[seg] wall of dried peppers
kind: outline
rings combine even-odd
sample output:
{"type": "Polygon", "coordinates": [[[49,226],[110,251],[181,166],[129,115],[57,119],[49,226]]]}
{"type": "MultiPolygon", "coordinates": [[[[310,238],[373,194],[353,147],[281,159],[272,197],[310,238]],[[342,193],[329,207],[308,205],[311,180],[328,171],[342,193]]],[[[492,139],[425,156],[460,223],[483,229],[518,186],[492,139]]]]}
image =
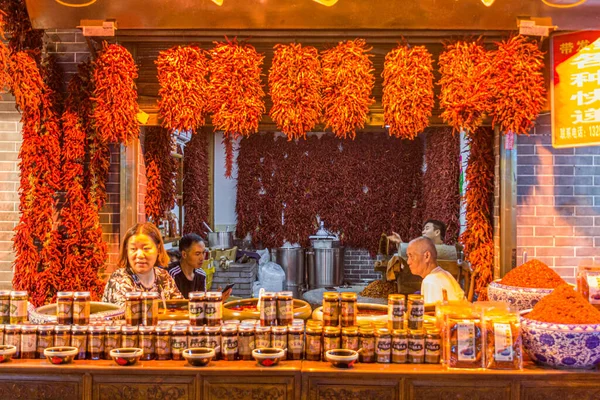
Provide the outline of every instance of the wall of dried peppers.
{"type": "Polygon", "coordinates": [[[203,129],[192,135],[191,139],[184,147],[183,203],[185,215],[183,229],[183,233],[200,233],[205,232],[205,228],[201,222],[209,222],[209,154],[208,156],[209,142],[208,137],[210,130],[203,129]]]}

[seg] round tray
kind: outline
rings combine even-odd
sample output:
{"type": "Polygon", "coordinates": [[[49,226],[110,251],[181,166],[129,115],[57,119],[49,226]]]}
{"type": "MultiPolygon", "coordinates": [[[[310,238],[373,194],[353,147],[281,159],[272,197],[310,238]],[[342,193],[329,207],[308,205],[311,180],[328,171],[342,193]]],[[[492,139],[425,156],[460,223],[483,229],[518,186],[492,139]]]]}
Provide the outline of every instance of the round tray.
{"type": "MultiPolygon", "coordinates": [[[[116,320],[123,319],[125,314],[125,309],[111,303],[97,302],[92,301],[90,304],[90,323],[111,320],[116,320]]],[[[46,305],[36,308],[30,303],[28,303],[28,313],[30,323],[39,324],[57,323],[56,311],[57,307],[56,303],[46,305]]]]}
{"type": "MultiPolygon", "coordinates": [[[[223,309],[223,319],[226,320],[237,319],[241,320],[248,319],[260,319],[260,312],[256,310],[232,310],[231,307],[240,306],[247,306],[252,305],[256,306],[258,299],[256,298],[252,298],[248,299],[244,299],[225,303],[223,309]]],[[[294,299],[293,308],[294,306],[294,319],[306,319],[310,318],[312,309],[310,305],[305,301],[298,299],[294,299]]]]}

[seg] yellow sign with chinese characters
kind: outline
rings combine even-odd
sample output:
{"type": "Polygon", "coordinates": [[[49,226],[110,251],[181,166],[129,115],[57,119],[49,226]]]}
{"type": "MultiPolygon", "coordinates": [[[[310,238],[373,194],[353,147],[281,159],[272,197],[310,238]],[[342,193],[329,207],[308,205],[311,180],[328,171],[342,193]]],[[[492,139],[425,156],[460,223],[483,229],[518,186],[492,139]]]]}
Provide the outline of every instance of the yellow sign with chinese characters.
{"type": "Polygon", "coordinates": [[[552,127],[553,147],[574,147],[595,145],[600,144],[600,31],[584,31],[572,33],[552,35],[551,54],[553,70],[552,79],[552,127]]]}

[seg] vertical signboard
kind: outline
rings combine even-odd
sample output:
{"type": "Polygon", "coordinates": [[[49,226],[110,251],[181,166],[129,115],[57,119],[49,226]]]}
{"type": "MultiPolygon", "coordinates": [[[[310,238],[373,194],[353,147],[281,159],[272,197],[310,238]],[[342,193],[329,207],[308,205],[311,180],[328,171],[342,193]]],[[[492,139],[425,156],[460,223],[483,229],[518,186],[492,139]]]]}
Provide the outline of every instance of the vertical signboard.
{"type": "Polygon", "coordinates": [[[551,38],[551,61],[552,67],[551,102],[553,148],[588,146],[600,144],[600,31],[581,31],[572,33],[553,34],[551,38]]]}

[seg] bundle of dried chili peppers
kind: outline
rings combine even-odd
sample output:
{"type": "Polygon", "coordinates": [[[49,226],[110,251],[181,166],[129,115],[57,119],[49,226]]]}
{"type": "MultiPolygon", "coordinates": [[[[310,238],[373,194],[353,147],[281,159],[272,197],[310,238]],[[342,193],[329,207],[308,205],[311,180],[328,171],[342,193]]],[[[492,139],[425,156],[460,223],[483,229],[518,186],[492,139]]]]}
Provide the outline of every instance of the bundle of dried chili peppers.
{"type": "Polygon", "coordinates": [[[116,44],[108,44],[104,42],[102,51],[95,61],[95,68],[93,73],[95,105],[93,115],[96,128],[103,141],[109,143],[121,143],[128,144],[139,137],[139,124],[137,117],[139,110],[135,80],[138,76],[137,68],[131,55],[123,46],[116,44]]]}
{"type": "Polygon", "coordinates": [[[233,158],[233,147],[230,139],[237,139],[240,135],[247,136],[258,131],[258,124],[265,110],[264,99],[264,93],[261,81],[261,69],[264,58],[251,44],[239,44],[235,38],[233,41],[215,42],[214,48],[210,51],[211,59],[209,65],[212,120],[215,131],[222,131],[225,138],[226,158],[226,177],[231,177],[233,158]]]}
{"type": "Polygon", "coordinates": [[[324,120],[327,128],[331,128],[334,134],[340,138],[356,138],[356,129],[363,128],[369,112],[369,107],[375,100],[371,96],[375,79],[373,73],[373,64],[368,53],[371,49],[366,47],[366,42],[363,38],[341,42],[337,46],[322,52],[321,62],[322,68],[323,100],[324,120]]]}
{"type": "Polygon", "coordinates": [[[6,14],[5,21],[5,31],[10,35],[10,39],[8,45],[12,52],[16,52],[30,50],[32,55],[38,63],[41,59],[41,52],[43,45],[43,39],[44,31],[40,29],[33,29],[24,0],[0,0],[0,9],[6,14]]]}
{"type": "Polygon", "coordinates": [[[185,216],[183,230],[184,234],[191,233],[195,233],[199,234],[205,231],[202,221],[208,221],[209,215],[209,170],[208,147],[209,149],[208,135],[212,133],[206,129],[202,129],[194,135],[184,148],[184,167],[183,184],[185,188],[183,195],[183,204],[185,212],[185,216]]]}
{"type": "Polygon", "coordinates": [[[26,52],[18,52],[11,56],[11,75],[13,79],[13,89],[17,105],[22,111],[22,130],[23,140],[19,154],[20,162],[20,200],[19,209],[21,213],[19,222],[15,228],[14,247],[16,254],[13,281],[13,287],[18,290],[27,290],[34,305],[38,306],[43,304],[54,295],[56,286],[55,269],[60,267],[59,236],[53,229],[55,218],[55,194],[59,188],[60,172],[60,131],[58,117],[54,114],[51,102],[53,95],[44,83],[35,60],[26,52]]]}
{"type": "Polygon", "coordinates": [[[321,64],[318,57],[318,50],[311,46],[303,46],[299,43],[292,43],[288,45],[278,44],[274,46],[275,51],[269,75],[269,82],[270,94],[273,104],[269,114],[280,130],[287,135],[289,140],[302,138],[306,139],[306,132],[311,131],[320,120],[322,111],[321,86],[321,64]]]}
{"type": "Polygon", "coordinates": [[[384,79],[382,103],[384,111],[384,117],[385,125],[389,126],[389,134],[398,138],[413,139],[428,126],[434,104],[432,55],[425,46],[418,46],[400,45],[386,55],[382,75],[384,79]]]}
{"type": "Polygon", "coordinates": [[[145,200],[145,212],[148,219],[156,224],[165,217],[165,213],[173,208],[175,199],[175,181],[177,170],[177,161],[170,155],[173,147],[173,137],[167,129],[160,127],[154,126],[146,128],[144,142],[144,157],[146,168],[147,186],[145,200]]]}
{"type": "Polygon", "coordinates": [[[490,83],[491,75],[491,55],[479,41],[457,41],[445,45],[444,51],[440,54],[438,63],[441,77],[437,84],[441,86],[439,97],[440,107],[444,111],[440,114],[444,121],[457,131],[463,129],[473,132],[482,124],[485,113],[490,110],[492,95],[490,83]]]}
{"type": "Polygon", "coordinates": [[[4,42],[6,40],[4,32],[4,21],[6,14],[0,10],[0,93],[3,93],[10,89],[12,85],[12,81],[11,77],[9,73],[10,65],[10,52],[8,48],[4,42]]]}
{"type": "Polygon", "coordinates": [[[177,46],[165,51],[160,52],[156,61],[159,86],[159,111],[163,126],[171,132],[176,131],[191,131],[195,133],[197,128],[205,125],[205,116],[208,111],[208,60],[204,50],[192,45],[193,46],[177,46]]]}
{"type": "Polygon", "coordinates": [[[544,65],[544,56],[537,43],[529,41],[523,36],[518,35],[497,44],[498,48],[493,53],[492,66],[493,74],[492,83],[494,90],[494,100],[492,104],[493,125],[499,125],[503,133],[527,134],[533,125],[546,102],[546,92],[543,73],[544,65]]]}
{"type": "Polygon", "coordinates": [[[460,241],[463,245],[467,260],[470,262],[475,278],[474,290],[479,300],[485,300],[487,296],[487,287],[493,278],[494,247],[493,236],[493,222],[494,163],[493,130],[486,128],[480,128],[476,131],[471,133],[467,136],[470,148],[466,177],[467,186],[465,195],[466,209],[466,229],[460,237],[460,241]]]}
{"type": "Polygon", "coordinates": [[[423,179],[423,200],[424,204],[423,221],[430,219],[435,219],[445,222],[446,228],[445,244],[455,244],[458,238],[459,229],[460,199],[459,187],[460,171],[460,136],[453,133],[451,128],[430,128],[426,130],[425,151],[425,161],[426,169],[423,179]]]}

